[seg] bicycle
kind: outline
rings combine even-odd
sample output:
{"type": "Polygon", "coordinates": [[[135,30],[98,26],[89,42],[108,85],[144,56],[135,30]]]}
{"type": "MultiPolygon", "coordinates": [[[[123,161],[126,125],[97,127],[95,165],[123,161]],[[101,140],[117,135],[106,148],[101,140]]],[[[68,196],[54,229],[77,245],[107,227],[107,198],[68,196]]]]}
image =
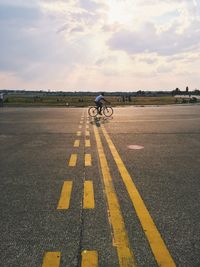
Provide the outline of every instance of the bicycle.
{"type": "MultiPolygon", "coordinates": [[[[107,117],[108,117],[112,116],[113,112],[113,108],[110,106],[105,105],[107,104],[103,104],[102,107],[102,113],[107,117]]],[[[96,106],[91,106],[88,110],[88,112],[89,116],[94,117],[96,117],[99,113],[98,107],[96,106]]]]}

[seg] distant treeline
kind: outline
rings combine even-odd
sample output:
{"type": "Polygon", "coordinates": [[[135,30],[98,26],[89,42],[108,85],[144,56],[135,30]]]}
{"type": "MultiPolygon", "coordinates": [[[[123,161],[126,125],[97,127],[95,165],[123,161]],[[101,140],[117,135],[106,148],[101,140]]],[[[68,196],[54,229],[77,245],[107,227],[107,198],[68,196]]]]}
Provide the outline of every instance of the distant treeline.
{"type": "Polygon", "coordinates": [[[200,90],[196,89],[190,92],[188,87],[186,87],[186,90],[182,90],[182,91],[178,88],[175,89],[171,91],[147,91],[139,90],[135,92],[122,92],[124,91],[109,92],[105,90],[100,91],[96,92],[92,92],[88,91],[84,92],[80,91],[72,91],[68,92],[62,91],[53,91],[47,90],[49,91],[42,90],[38,91],[32,90],[18,90],[12,89],[14,90],[8,90],[6,89],[0,90],[0,93],[2,93],[6,95],[17,95],[33,97],[40,96],[38,97],[53,96],[95,96],[103,92],[108,96],[119,96],[123,97],[140,96],[150,96],[154,97],[159,96],[164,96],[185,95],[200,95],[200,90]]]}
{"type": "Polygon", "coordinates": [[[185,91],[183,91],[178,88],[176,88],[176,89],[172,91],[172,96],[177,95],[190,95],[188,96],[193,95],[200,95],[200,90],[196,89],[192,91],[191,92],[187,86],[185,91]]]}

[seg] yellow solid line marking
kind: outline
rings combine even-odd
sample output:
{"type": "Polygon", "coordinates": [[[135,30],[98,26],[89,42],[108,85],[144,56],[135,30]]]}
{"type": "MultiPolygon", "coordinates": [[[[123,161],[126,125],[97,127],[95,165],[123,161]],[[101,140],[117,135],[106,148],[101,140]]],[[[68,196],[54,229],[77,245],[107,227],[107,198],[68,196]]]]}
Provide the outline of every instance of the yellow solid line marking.
{"type": "Polygon", "coordinates": [[[97,127],[96,129],[94,125],[94,132],[96,140],[97,146],[103,178],[106,195],[109,209],[109,213],[110,221],[112,226],[115,245],[117,249],[118,256],[119,262],[120,267],[131,267],[136,266],[136,265],[133,253],[130,247],[130,246],[127,233],[125,228],[125,224],[123,219],[118,200],[114,187],[113,183],[106,157],[103,148],[99,133],[98,132],[97,127]]]}
{"type": "Polygon", "coordinates": [[[98,267],[98,255],[97,251],[90,251],[84,250],[86,251],[82,251],[82,258],[81,267],[98,267]]]}
{"type": "Polygon", "coordinates": [[[85,166],[90,166],[92,165],[91,161],[92,163],[91,154],[85,154],[85,166]]]}
{"type": "Polygon", "coordinates": [[[79,147],[80,145],[80,140],[75,140],[74,145],[74,147],[79,147]]]}
{"type": "Polygon", "coordinates": [[[81,131],[77,131],[77,136],[81,136],[81,131]]]}
{"type": "Polygon", "coordinates": [[[90,133],[87,129],[85,133],[86,136],[90,136],[90,133]]]}
{"type": "Polygon", "coordinates": [[[69,165],[69,166],[73,167],[76,166],[77,160],[77,154],[72,154],[70,158],[69,165]]]}
{"type": "Polygon", "coordinates": [[[126,187],[131,200],[144,231],[148,240],[153,253],[157,262],[159,266],[165,267],[169,267],[176,266],[158,230],[139,193],[131,177],[114,145],[103,125],[102,125],[102,130],[117,166],[120,173],[123,181],[126,187]]]}
{"type": "Polygon", "coordinates": [[[90,147],[91,145],[90,140],[85,140],[85,147],[90,147]]]}
{"type": "Polygon", "coordinates": [[[58,267],[60,266],[60,262],[61,254],[60,252],[46,252],[44,256],[42,267],[58,267]]]}
{"type": "Polygon", "coordinates": [[[85,181],[84,184],[84,191],[83,208],[86,209],[93,209],[95,206],[94,197],[93,182],[91,181],[85,181]]]}
{"type": "Polygon", "coordinates": [[[72,189],[72,181],[65,181],[63,185],[60,198],[57,209],[68,209],[69,207],[71,195],[72,189]]]}

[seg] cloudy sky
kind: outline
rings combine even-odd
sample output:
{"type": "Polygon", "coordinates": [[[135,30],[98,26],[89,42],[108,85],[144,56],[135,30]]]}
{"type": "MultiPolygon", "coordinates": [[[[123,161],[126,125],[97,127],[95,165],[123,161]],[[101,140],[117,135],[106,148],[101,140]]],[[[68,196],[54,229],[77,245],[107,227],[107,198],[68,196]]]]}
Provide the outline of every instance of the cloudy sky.
{"type": "Polygon", "coordinates": [[[147,90],[171,90],[177,87],[184,90],[187,85],[191,89],[200,88],[200,0],[64,0],[0,0],[0,89],[10,89],[14,88],[23,89],[37,89],[91,91],[103,90],[112,91],[122,90],[126,91],[147,90]]]}

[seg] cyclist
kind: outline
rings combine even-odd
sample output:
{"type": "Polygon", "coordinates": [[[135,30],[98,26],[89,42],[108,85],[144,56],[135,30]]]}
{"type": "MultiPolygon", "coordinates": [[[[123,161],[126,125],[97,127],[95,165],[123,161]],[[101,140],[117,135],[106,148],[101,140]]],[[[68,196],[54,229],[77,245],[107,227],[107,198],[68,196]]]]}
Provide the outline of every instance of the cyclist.
{"type": "Polygon", "coordinates": [[[104,98],[104,93],[102,93],[95,98],[95,103],[97,107],[98,112],[101,116],[102,115],[102,111],[101,113],[103,104],[102,100],[108,103],[111,103],[104,98]]]}

